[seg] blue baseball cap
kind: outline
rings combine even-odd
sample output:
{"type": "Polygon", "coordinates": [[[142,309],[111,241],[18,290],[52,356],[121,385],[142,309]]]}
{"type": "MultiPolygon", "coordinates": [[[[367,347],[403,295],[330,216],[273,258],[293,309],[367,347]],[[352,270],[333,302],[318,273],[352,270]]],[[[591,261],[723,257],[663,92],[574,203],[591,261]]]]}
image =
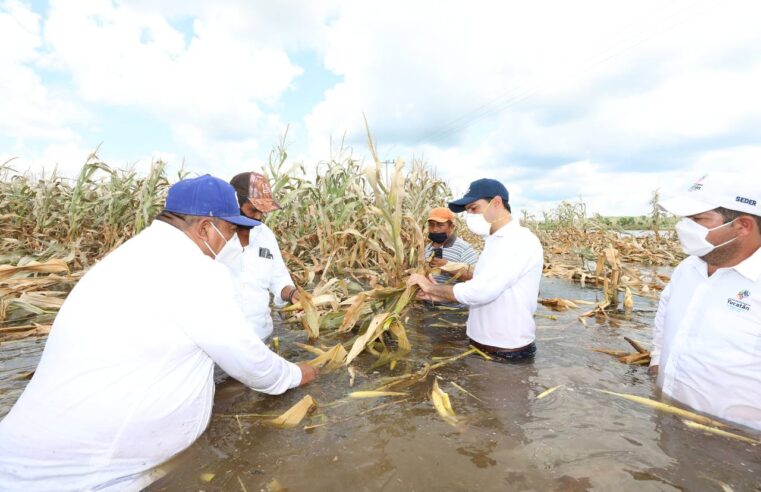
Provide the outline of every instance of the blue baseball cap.
{"type": "Polygon", "coordinates": [[[449,209],[456,213],[464,212],[465,206],[478,200],[484,198],[491,198],[500,196],[505,204],[509,204],[509,193],[505,186],[497,180],[484,178],[472,182],[464,197],[448,203],[449,209]]]}
{"type": "Polygon", "coordinates": [[[234,188],[223,180],[207,174],[200,177],[182,180],[171,186],[168,192],[165,207],[166,211],[195,216],[215,217],[234,224],[246,227],[255,227],[262,223],[241,215],[234,188]]]}

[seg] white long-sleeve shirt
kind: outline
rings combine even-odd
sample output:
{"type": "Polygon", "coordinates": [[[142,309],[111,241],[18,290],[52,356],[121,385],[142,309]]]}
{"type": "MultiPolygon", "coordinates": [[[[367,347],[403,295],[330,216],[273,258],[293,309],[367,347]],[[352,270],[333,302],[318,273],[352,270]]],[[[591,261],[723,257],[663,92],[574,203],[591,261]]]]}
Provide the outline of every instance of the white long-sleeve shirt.
{"type": "Polygon", "coordinates": [[[49,490],[133,489],[135,478],[186,448],[200,436],[209,422],[214,394],[213,369],[215,361],[229,374],[255,390],[277,395],[301,383],[300,368],[271,352],[248,326],[235,300],[234,286],[224,266],[207,257],[183,232],[166,223],[157,221],[95,265],[72,290],[55,320],[36,373],[9,414],[0,423],[0,490],[42,491],[49,490]]]}
{"type": "Polygon", "coordinates": [[[708,277],[706,262],[697,257],[688,257],[675,269],[670,282],[662,294],[654,325],[651,365],[659,365],[658,383],[665,394],[697,410],[761,430],[761,249],[733,268],[721,268],[708,277]]]}
{"type": "Polygon", "coordinates": [[[273,328],[270,306],[270,294],[272,294],[276,307],[284,307],[288,302],[281,297],[282,289],[294,284],[282,257],[275,235],[264,223],[250,231],[248,246],[244,248],[240,262],[236,268],[231,268],[236,285],[237,298],[247,321],[259,337],[264,340],[272,334],[273,328]]]}
{"type": "Polygon", "coordinates": [[[514,219],[485,239],[485,245],[477,263],[471,280],[457,284],[453,288],[457,301],[468,306],[467,335],[473,340],[485,345],[511,349],[523,347],[534,341],[536,328],[533,315],[536,310],[539,287],[543,265],[543,249],[537,237],[514,219]]]}

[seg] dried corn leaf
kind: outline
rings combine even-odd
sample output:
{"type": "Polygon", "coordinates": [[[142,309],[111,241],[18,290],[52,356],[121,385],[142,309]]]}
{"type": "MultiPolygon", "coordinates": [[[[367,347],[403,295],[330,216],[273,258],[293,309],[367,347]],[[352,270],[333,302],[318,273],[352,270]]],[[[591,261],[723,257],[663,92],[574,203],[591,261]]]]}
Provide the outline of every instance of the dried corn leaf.
{"type": "Polygon", "coordinates": [[[748,443],[754,446],[761,444],[761,441],[727,431],[692,421],[683,419],[684,424],[693,429],[699,430],[748,443]]]}
{"type": "Polygon", "coordinates": [[[564,386],[564,385],[561,384],[546,390],[537,396],[537,399],[542,399],[548,396],[557,390],[564,386]]]}
{"type": "Polygon", "coordinates": [[[651,360],[650,354],[651,353],[647,352],[643,354],[639,353],[635,353],[624,356],[618,358],[619,361],[626,364],[635,365],[649,365],[651,360]]]}
{"type": "MultiPolygon", "coordinates": [[[[330,305],[333,310],[338,309],[338,298],[333,294],[327,293],[329,294],[322,294],[318,296],[310,296],[311,303],[315,308],[330,305]]],[[[280,311],[285,312],[297,311],[302,309],[306,311],[307,307],[303,307],[301,300],[280,310],[280,311]]],[[[300,293],[300,299],[304,299],[303,298],[300,293]]]]}
{"type": "Polygon", "coordinates": [[[397,338],[399,349],[404,352],[407,352],[411,350],[411,346],[407,336],[405,328],[401,321],[397,318],[390,324],[389,329],[393,335],[397,338]]]}
{"type": "Polygon", "coordinates": [[[448,394],[440,389],[437,380],[434,381],[430,396],[434,407],[438,413],[445,421],[451,425],[456,425],[459,421],[452,407],[448,394]]]}
{"type": "Polygon", "coordinates": [[[580,307],[572,301],[560,298],[551,298],[549,299],[539,299],[538,302],[543,305],[549,307],[554,310],[560,311],[564,311],[568,309],[574,309],[580,307]]]}
{"type": "Polygon", "coordinates": [[[722,423],[704,416],[667,404],[647,398],[630,394],[618,393],[605,390],[594,390],[596,391],[623,398],[642,405],[650,407],[663,412],[674,414],[704,425],[720,427],[727,427],[722,423]]]}
{"type": "Polygon", "coordinates": [[[62,306],[66,293],[55,291],[42,291],[38,292],[25,292],[13,303],[26,304],[31,305],[41,309],[52,310],[57,310],[62,306]]]}
{"type": "Polygon", "coordinates": [[[34,261],[22,266],[0,265],[0,280],[3,279],[8,278],[19,273],[55,273],[68,272],[68,267],[66,261],[59,259],[52,259],[45,262],[38,262],[34,261]]]}
{"type": "Polygon", "coordinates": [[[328,350],[319,355],[315,358],[307,362],[308,365],[318,368],[324,368],[327,370],[332,370],[342,365],[347,355],[347,353],[343,346],[339,343],[328,350]]]}
{"type": "Polygon", "coordinates": [[[304,350],[315,355],[319,356],[324,354],[325,350],[312,346],[313,345],[304,344],[296,342],[295,345],[304,350]]]}
{"type": "Polygon", "coordinates": [[[624,308],[624,312],[628,314],[632,312],[634,307],[634,302],[630,288],[627,286],[625,290],[624,300],[623,304],[624,308]]]}
{"type": "Polygon", "coordinates": [[[300,303],[304,310],[304,314],[301,320],[303,326],[307,332],[310,339],[315,339],[319,337],[319,314],[315,306],[312,301],[312,296],[298,285],[299,297],[300,303]]]}
{"type": "Polygon", "coordinates": [[[357,391],[353,392],[348,395],[351,398],[357,399],[372,398],[376,398],[390,396],[406,396],[408,393],[389,391],[370,391],[357,391]]]}
{"type": "Polygon", "coordinates": [[[380,336],[384,329],[386,323],[391,315],[388,313],[382,313],[373,317],[365,333],[359,336],[355,341],[348,355],[347,354],[345,365],[349,365],[365,348],[368,344],[380,336]]]}
{"type": "Polygon", "coordinates": [[[643,347],[641,343],[628,337],[624,337],[624,341],[625,339],[638,353],[642,354],[649,353],[649,351],[643,347]]]}
{"type": "Polygon", "coordinates": [[[457,272],[464,269],[468,268],[469,264],[465,263],[455,262],[449,262],[449,261],[438,269],[442,270],[441,271],[449,273],[457,272]]]}
{"type": "Polygon", "coordinates": [[[350,307],[349,307],[344,315],[343,321],[337,332],[339,333],[344,333],[350,331],[354,326],[358,320],[361,314],[368,296],[368,293],[363,292],[358,294],[350,307]]]}
{"type": "Polygon", "coordinates": [[[621,357],[629,355],[629,353],[625,351],[613,349],[595,348],[596,349],[591,349],[592,351],[609,355],[617,357],[621,357]]]}
{"type": "Polygon", "coordinates": [[[309,395],[307,395],[281,415],[269,421],[274,426],[282,428],[293,428],[297,426],[306,415],[308,413],[314,409],[317,405],[313,398],[309,395]]]}

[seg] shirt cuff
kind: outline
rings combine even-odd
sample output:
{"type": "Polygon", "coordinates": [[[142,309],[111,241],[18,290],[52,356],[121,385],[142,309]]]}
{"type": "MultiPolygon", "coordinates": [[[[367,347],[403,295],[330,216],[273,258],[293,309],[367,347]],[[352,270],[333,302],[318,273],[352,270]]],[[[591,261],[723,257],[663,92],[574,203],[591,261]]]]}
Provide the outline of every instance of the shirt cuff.
{"type": "Polygon", "coordinates": [[[660,356],[660,351],[658,350],[654,350],[650,353],[651,357],[649,367],[655,366],[659,366],[660,356]]]}
{"type": "Polygon", "coordinates": [[[289,366],[290,374],[290,380],[289,389],[297,387],[301,384],[302,376],[301,370],[295,363],[288,362],[289,366]]]}
{"type": "Polygon", "coordinates": [[[453,286],[453,295],[458,302],[462,304],[466,304],[467,306],[467,303],[462,299],[461,295],[462,294],[458,292],[461,291],[463,287],[463,283],[458,283],[453,286]]]}
{"type": "Polygon", "coordinates": [[[290,280],[288,282],[284,282],[276,286],[275,291],[273,294],[273,300],[276,307],[281,308],[288,304],[288,300],[282,298],[281,296],[282,290],[286,287],[295,285],[290,280]]]}

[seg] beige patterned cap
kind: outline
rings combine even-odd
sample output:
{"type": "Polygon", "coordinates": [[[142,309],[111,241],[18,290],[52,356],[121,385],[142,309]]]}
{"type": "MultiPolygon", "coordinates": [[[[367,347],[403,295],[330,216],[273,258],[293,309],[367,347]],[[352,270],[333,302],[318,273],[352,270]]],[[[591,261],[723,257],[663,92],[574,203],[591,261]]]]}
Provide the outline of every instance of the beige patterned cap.
{"type": "Polygon", "coordinates": [[[267,177],[262,174],[254,172],[247,172],[236,175],[230,182],[235,189],[240,202],[247,199],[261,212],[267,213],[282,208],[274,199],[272,195],[272,191],[267,177]]]}

